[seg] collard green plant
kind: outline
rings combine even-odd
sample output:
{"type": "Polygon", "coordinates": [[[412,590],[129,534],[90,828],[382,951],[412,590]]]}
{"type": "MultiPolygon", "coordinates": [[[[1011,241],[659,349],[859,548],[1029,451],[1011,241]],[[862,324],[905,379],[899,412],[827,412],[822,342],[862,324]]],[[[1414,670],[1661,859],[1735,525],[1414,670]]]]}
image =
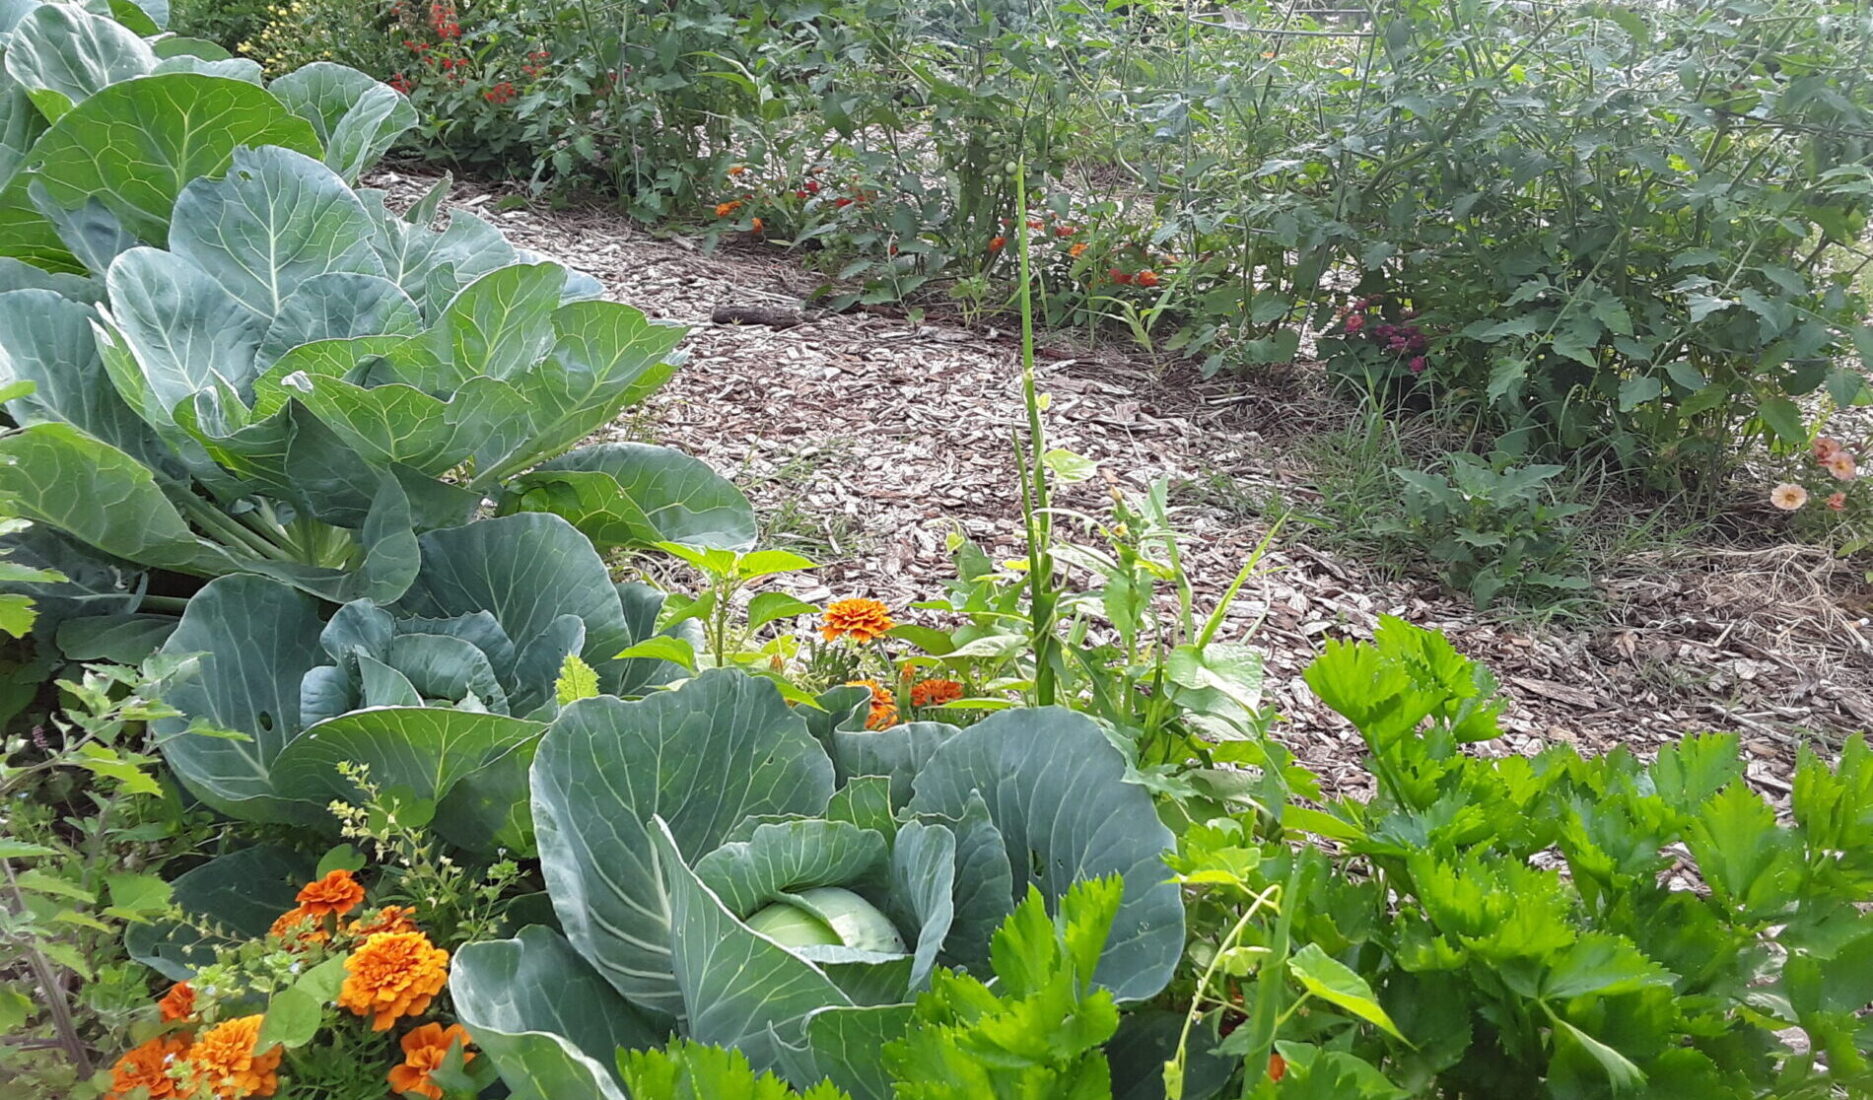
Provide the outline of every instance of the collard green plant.
{"type": "Polygon", "coordinates": [[[828,1075],[855,1096],[886,1096],[880,1051],[910,1020],[910,1001],[942,963],[988,972],[991,936],[1031,887],[1055,908],[1075,882],[1122,875],[1124,885],[1109,941],[1086,961],[1093,981],[1121,1002],[1151,997],[1168,982],[1182,949],[1182,905],[1159,860],[1170,838],[1143,789],[1126,783],[1124,759],[1091,721],[1060,709],[1010,710],[965,730],[930,724],[816,736],[771,683],[736,670],[711,670],[673,691],[628,703],[604,696],[573,702],[554,719],[535,753],[531,781],[540,856],[565,939],[540,929],[519,940],[469,946],[457,957],[453,995],[467,1027],[494,1040],[489,1048],[511,1086],[551,1073],[589,1093],[608,1094],[610,1052],[558,1030],[543,1003],[492,1002],[486,968],[531,965],[513,956],[550,951],[558,961],[546,986],[590,990],[580,1016],[631,1014],[696,1041],[740,1049],[757,1070],[774,1070],[803,1088],[828,1075]],[[910,777],[894,798],[893,774],[910,777]],[[545,1050],[538,1036],[561,1036],[545,1050]]]}

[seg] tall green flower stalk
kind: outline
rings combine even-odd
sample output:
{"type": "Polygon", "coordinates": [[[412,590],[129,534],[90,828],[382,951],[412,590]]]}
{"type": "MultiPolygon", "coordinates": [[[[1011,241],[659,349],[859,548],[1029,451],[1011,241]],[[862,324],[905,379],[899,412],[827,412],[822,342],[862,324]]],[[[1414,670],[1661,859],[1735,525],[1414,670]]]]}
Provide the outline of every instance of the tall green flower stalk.
{"type": "Polygon", "coordinates": [[[1031,648],[1035,656],[1034,697],[1038,706],[1050,706],[1056,702],[1058,672],[1061,667],[1060,645],[1056,630],[1058,591],[1053,574],[1052,525],[1045,458],[1045,438],[1041,415],[1041,402],[1036,383],[1030,257],[1030,233],[1023,158],[1017,161],[1014,172],[1020,273],[1019,298],[1022,332],[1021,349],[1023,392],[1028,418],[1027,439],[1016,438],[1016,448],[1021,467],[1024,524],[1028,545],[1030,597],[1029,615],[1031,648]]]}

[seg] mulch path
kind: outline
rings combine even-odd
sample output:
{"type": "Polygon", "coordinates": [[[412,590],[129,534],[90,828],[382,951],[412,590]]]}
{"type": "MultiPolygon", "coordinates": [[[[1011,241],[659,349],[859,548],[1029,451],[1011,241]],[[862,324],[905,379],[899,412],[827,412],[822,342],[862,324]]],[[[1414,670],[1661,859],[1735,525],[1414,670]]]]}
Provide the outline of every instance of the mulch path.
{"type": "MultiPolygon", "coordinates": [[[[1025,427],[1017,344],[1010,335],[862,312],[828,315],[790,329],[711,323],[716,306],[788,307],[821,280],[778,249],[704,252],[687,239],[658,236],[604,208],[495,210],[492,190],[458,183],[450,200],[498,224],[513,242],[560,258],[604,280],[612,296],[660,319],[689,325],[688,362],[661,393],[614,425],[607,438],[649,438],[705,459],[746,489],[766,521],[812,537],[821,569],[791,586],[808,599],[871,594],[915,621],[909,603],[938,594],[954,575],[945,537],[960,530],[999,559],[1023,554],[1012,436],[1025,427]]],[[[1267,652],[1267,698],[1283,717],[1277,734],[1335,790],[1361,789],[1359,737],[1310,693],[1299,674],[1327,638],[1368,636],[1384,613],[1444,631],[1461,651],[1493,668],[1512,700],[1503,739],[1479,751],[1529,753],[1558,742],[1600,752],[1622,744],[1644,756],[1687,733],[1730,729],[1742,733],[1751,781],[1781,802],[1799,745],[1835,748],[1847,733],[1873,725],[1873,639],[1861,579],[1816,549],[1793,545],[1762,549],[1690,548],[1601,580],[1610,611],[1594,628],[1536,627],[1483,613],[1425,580],[1394,580],[1363,562],[1337,558],[1284,533],[1232,608],[1222,640],[1245,640],[1267,652]]],[[[1256,378],[1201,381],[1128,360],[1116,345],[1040,364],[1048,442],[1096,461],[1102,476],[1062,489],[1058,507],[1104,515],[1108,480],[1138,492],[1159,478],[1193,482],[1220,474],[1303,497],[1311,491],[1282,444],[1332,400],[1306,365],[1256,378]]],[[[1219,507],[1189,503],[1179,514],[1187,567],[1205,611],[1265,535],[1265,528],[1219,507]]],[[[433,182],[417,174],[385,172],[371,182],[409,199],[433,182]]]]}

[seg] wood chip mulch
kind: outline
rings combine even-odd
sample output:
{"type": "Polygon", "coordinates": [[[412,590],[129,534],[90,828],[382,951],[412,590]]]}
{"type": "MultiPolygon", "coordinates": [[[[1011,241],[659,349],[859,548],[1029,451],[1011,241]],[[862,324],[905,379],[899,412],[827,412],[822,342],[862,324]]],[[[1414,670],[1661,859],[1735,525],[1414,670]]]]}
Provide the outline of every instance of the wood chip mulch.
{"type": "MultiPolygon", "coordinates": [[[[1025,427],[1017,343],[1007,334],[861,312],[818,316],[788,327],[712,323],[716,309],[791,312],[821,279],[776,249],[704,252],[687,239],[660,237],[604,208],[498,210],[490,189],[458,183],[450,202],[495,222],[516,244],[549,254],[601,278],[615,299],[692,330],[682,347],[691,358],[664,390],[601,437],[651,439],[705,459],[748,491],[775,541],[797,540],[824,567],[789,587],[807,599],[873,595],[915,622],[909,603],[939,594],[954,573],[944,539],[959,530],[1000,559],[1023,554],[1012,438],[1025,427]]],[[[1873,725],[1873,636],[1859,579],[1820,550],[1793,545],[1753,551],[1693,548],[1601,580],[1610,612],[1593,628],[1539,627],[1482,614],[1425,579],[1394,580],[1367,563],[1336,558],[1284,533],[1232,608],[1222,640],[1250,642],[1267,652],[1267,698],[1283,717],[1277,734],[1336,791],[1363,790],[1358,735],[1311,694],[1299,675],[1326,638],[1368,636],[1383,613],[1446,632],[1459,650],[1493,668],[1513,702],[1502,739],[1478,751],[1529,753],[1560,743],[1599,753],[1621,744],[1644,756],[1688,733],[1722,729],[1742,734],[1751,782],[1784,804],[1798,746],[1830,753],[1847,733],[1873,725]]],[[[1172,378],[1109,347],[1081,356],[1055,351],[1040,364],[1048,443],[1090,458],[1118,485],[1140,492],[1160,477],[1193,483],[1221,476],[1306,497],[1305,473],[1284,462],[1283,430],[1327,398],[1304,365],[1260,380],[1172,378]]],[[[1179,516],[1186,562],[1205,612],[1266,533],[1264,525],[1216,506],[1186,503],[1179,516]]],[[[1098,478],[1063,488],[1058,507],[1104,516],[1106,482],[1098,478]]],[[[369,182],[408,202],[434,181],[412,173],[385,172],[369,182]]]]}

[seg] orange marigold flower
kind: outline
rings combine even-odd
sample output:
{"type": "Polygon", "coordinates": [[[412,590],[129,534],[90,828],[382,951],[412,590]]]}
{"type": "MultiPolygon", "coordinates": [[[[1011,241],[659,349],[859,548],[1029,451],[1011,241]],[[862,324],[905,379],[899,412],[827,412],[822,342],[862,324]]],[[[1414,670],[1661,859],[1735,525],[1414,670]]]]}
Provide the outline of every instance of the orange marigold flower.
{"type": "Polygon", "coordinates": [[[355,920],[346,927],[346,932],[355,937],[364,938],[380,932],[416,932],[417,928],[411,919],[414,913],[414,908],[391,905],[382,907],[370,920],[355,920]]]}
{"type": "Polygon", "coordinates": [[[733,214],[741,207],[742,203],[738,201],[729,201],[718,204],[715,208],[715,213],[718,218],[727,217],[733,214]]]}
{"type": "Polygon", "coordinates": [[[926,707],[942,705],[962,698],[964,693],[964,685],[957,681],[941,679],[932,679],[916,683],[911,689],[911,700],[914,707],[926,707]]]}
{"type": "Polygon", "coordinates": [[[1803,487],[1790,483],[1782,483],[1774,487],[1770,494],[1770,502],[1775,508],[1786,511],[1795,511],[1804,506],[1808,498],[1808,493],[1803,487]]]}
{"type": "Polygon", "coordinates": [[[866,687],[871,693],[871,704],[866,723],[866,730],[884,730],[897,723],[899,713],[892,692],[878,681],[867,679],[847,682],[846,686],[866,687]]]}
{"type": "Polygon", "coordinates": [[[1084,254],[1088,249],[1088,245],[1084,241],[1073,245],[1068,249],[1069,255],[1074,258],[1078,258],[1084,254]]]}
{"type": "Polygon", "coordinates": [[[364,888],[353,879],[349,871],[337,869],[328,873],[321,879],[303,887],[295,897],[304,913],[322,917],[326,915],[342,916],[362,902],[365,895],[364,888]]]}
{"type": "Polygon", "coordinates": [[[731,177],[739,176],[745,173],[747,169],[745,165],[735,165],[727,168],[727,175],[731,177]]]}
{"type": "Polygon", "coordinates": [[[322,918],[309,912],[302,905],[287,911],[274,921],[267,935],[282,941],[288,950],[301,950],[309,946],[327,943],[330,937],[322,918]]]}
{"type": "Polygon", "coordinates": [[[150,1100],[169,1100],[183,1096],[179,1081],[168,1073],[169,1069],[189,1051],[190,1038],[182,1033],[156,1036],[124,1054],[112,1067],[112,1091],[107,1094],[107,1100],[120,1100],[138,1088],[145,1089],[150,1100]]]}
{"type": "Polygon", "coordinates": [[[886,605],[879,601],[867,598],[850,598],[833,601],[823,613],[821,634],[828,642],[847,636],[859,644],[866,644],[882,636],[896,625],[886,605]]]}
{"type": "Polygon", "coordinates": [[[992,238],[988,244],[988,250],[992,253],[996,253],[1005,248],[1007,242],[1005,237],[999,235],[992,238]]]}
{"type": "MultiPolygon", "coordinates": [[[[458,1040],[465,1049],[473,1040],[459,1023],[446,1028],[432,1022],[412,1030],[402,1038],[401,1044],[405,1057],[404,1064],[392,1068],[387,1077],[392,1089],[399,1093],[414,1092],[434,1100],[441,1100],[442,1088],[430,1079],[431,1072],[441,1067],[449,1050],[458,1040]]],[[[476,1055],[464,1049],[463,1064],[473,1060],[476,1055]]]]}
{"type": "Polygon", "coordinates": [[[1825,464],[1830,457],[1843,449],[1842,444],[1837,440],[1827,437],[1817,437],[1811,445],[1813,455],[1817,462],[1825,464]]]}
{"type": "Polygon", "coordinates": [[[1153,270],[1148,269],[1137,272],[1134,278],[1137,285],[1147,287],[1154,287],[1159,285],[1159,277],[1153,270]]]}
{"type": "Polygon", "coordinates": [[[226,1020],[203,1034],[188,1051],[188,1059],[195,1068],[197,1081],[207,1086],[213,1096],[222,1100],[272,1096],[278,1085],[277,1069],[284,1052],[276,1043],[267,1053],[261,1054],[255,1050],[263,1017],[257,1014],[226,1020]]]}
{"type": "Polygon", "coordinates": [[[759,216],[752,218],[751,228],[751,232],[758,235],[764,232],[764,225],[762,220],[759,216]]]}
{"type": "Polygon", "coordinates": [[[1268,1072],[1270,1080],[1278,1082],[1286,1076],[1287,1064],[1284,1058],[1278,1053],[1271,1053],[1268,1072]]]}
{"type": "Polygon", "coordinates": [[[1845,450],[1837,450],[1821,463],[1835,479],[1845,481],[1853,480],[1857,474],[1857,464],[1854,454],[1845,450]]]}
{"type": "Polygon", "coordinates": [[[1837,491],[1826,498],[1826,506],[1830,509],[1836,511],[1844,511],[1846,506],[1846,493],[1837,491]]]}
{"type": "Polygon", "coordinates": [[[434,947],[422,932],[373,933],[344,963],[347,975],[340,989],[338,1004],[360,1016],[373,1016],[372,1030],[387,1030],[401,1017],[422,1014],[447,982],[448,951],[434,947]]]}
{"type": "Polygon", "coordinates": [[[161,1019],[165,1022],[170,1022],[187,1019],[194,1014],[194,992],[190,984],[185,981],[174,984],[158,1003],[161,1019]]]}

